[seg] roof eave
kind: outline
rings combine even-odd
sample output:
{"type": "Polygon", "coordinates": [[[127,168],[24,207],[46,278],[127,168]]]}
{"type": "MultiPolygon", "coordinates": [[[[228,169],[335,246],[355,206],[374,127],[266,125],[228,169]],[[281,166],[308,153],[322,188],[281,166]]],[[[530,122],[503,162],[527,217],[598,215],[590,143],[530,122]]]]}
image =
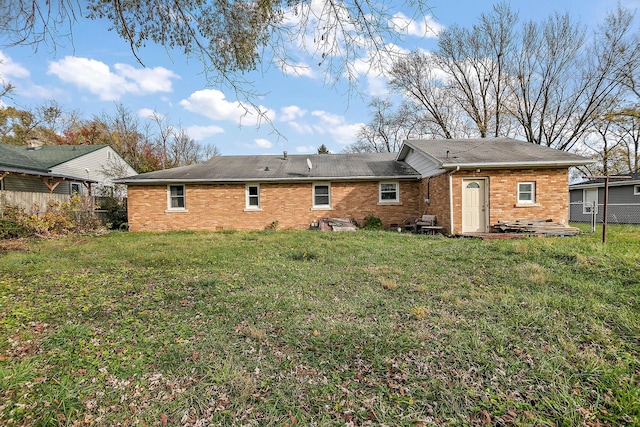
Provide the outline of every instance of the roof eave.
{"type": "MultiPolygon", "coordinates": [[[[605,183],[603,182],[598,182],[594,183],[581,183],[573,184],[569,186],[570,189],[574,189],[595,188],[604,187],[605,183]]],[[[625,186],[636,185],[640,184],[640,180],[628,180],[624,181],[609,181],[609,187],[625,186]]]]}
{"type": "Polygon", "coordinates": [[[593,163],[596,161],[589,159],[582,161],[577,160],[569,161],[550,161],[520,162],[496,162],[474,163],[453,163],[441,162],[441,168],[449,170],[458,169],[472,169],[476,168],[489,169],[495,169],[516,168],[520,169],[525,168],[541,168],[564,167],[570,167],[584,165],[588,165],[593,163]]]}
{"type": "Polygon", "coordinates": [[[114,180],[115,183],[131,185],[142,185],[165,184],[179,183],[183,184],[192,183],[196,184],[199,183],[262,183],[274,182],[278,183],[285,182],[302,182],[325,181],[370,181],[393,180],[418,180],[422,177],[419,175],[394,175],[390,176],[347,176],[325,177],[316,177],[310,176],[306,177],[286,178],[270,178],[258,177],[236,178],[202,179],[169,178],[165,179],[161,178],[149,179],[130,179],[126,178],[114,180]]]}
{"type": "Polygon", "coordinates": [[[0,166],[0,171],[4,171],[20,175],[61,179],[65,181],[75,181],[89,183],[98,183],[98,181],[93,180],[84,178],[61,174],[56,174],[48,172],[44,172],[32,169],[10,168],[0,166]]]}

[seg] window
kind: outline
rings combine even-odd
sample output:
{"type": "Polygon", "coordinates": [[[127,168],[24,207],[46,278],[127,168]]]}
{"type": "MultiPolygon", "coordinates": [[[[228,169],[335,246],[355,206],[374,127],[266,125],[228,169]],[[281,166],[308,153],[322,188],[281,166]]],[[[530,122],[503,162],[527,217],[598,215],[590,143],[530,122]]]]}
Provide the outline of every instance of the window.
{"type": "Polygon", "coordinates": [[[185,185],[169,185],[169,205],[168,209],[173,210],[183,210],[186,208],[185,185]]]}
{"type": "Polygon", "coordinates": [[[255,184],[248,184],[246,187],[246,210],[260,210],[260,189],[259,185],[255,184]]]}
{"type": "Polygon", "coordinates": [[[640,185],[636,185],[634,186],[634,190],[633,194],[636,195],[640,195],[640,185]]]}
{"type": "Polygon", "coordinates": [[[598,214],[598,188],[592,188],[590,189],[583,189],[583,214],[598,214]]]}
{"type": "Polygon", "coordinates": [[[381,182],[379,188],[379,202],[384,203],[399,202],[399,186],[398,182],[381,182]]]}
{"type": "Polygon", "coordinates": [[[517,199],[518,204],[535,204],[535,182],[519,182],[518,185],[518,201],[517,199]]]}
{"type": "Polygon", "coordinates": [[[330,197],[330,184],[313,184],[313,208],[330,208],[331,204],[330,197]]]}
{"type": "Polygon", "coordinates": [[[80,184],[78,183],[71,183],[71,194],[80,194],[80,184]]]}

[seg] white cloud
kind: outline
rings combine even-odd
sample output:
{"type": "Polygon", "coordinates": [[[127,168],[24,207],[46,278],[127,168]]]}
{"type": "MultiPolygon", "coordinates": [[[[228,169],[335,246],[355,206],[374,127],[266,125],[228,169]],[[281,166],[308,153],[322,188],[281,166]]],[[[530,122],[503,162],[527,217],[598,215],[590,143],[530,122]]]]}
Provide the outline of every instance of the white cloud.
{"type": "Polygon", "coordinates": [[[358,133],[363,125],[362,123],[356,123],[352,124],[345,124],[337,127],[333,129],[329,132],[332,136],[335,141],[340,144],[345,145],[351,144],[356,142],[358,133]]]}
{"type": "Polygon", "coordinates": [[[212,136],[226,132],[222,127],[214,125],[206,126],[199,126],[195,125],[193,126],[184,127],[187,134],[196,141],[200,141],[212,136]]]}
{"type": "Polygon", "coordinates": [[[307,111],[298,106],[292,105],[290,106],[282,107],[280,111],[281,111],[279,118],[280,121],[285,122],[290,122],[295,120],[301,118],[306,115],[307,111]]]}
{"type": "Polygon", "coordinates": [[[28,78],[30,74],[29,70],[19,64],[15,62],[7,55],[0,51],[0,78],[28,78]]]}
{"type": "Polygon", "coordinates": [[[183,99],[179,104],[187,110],[204,116],[214,120],[222,120],[235,122],[239,124],[251,119],[256,125],[261,123],[265,117],[269,120],[274,120],[275,116],[275,112],[264,107],[258,106],[264,117],[259,114],[250,106],[245,107],[240,103],[236,101],[227,101],[224,94],[220,91],[212,89],[206,89],[193,92],[187,99],[183,99]]]}
{"type": "Polygon", "coordinates": [[[314,127],[310,124],[291,121],[287,123],[298,133],[304,135],[308,135],[313,133],[314,131],[314,127]]]}
{"type": "Polygon", "coordinates": [[[273,142],[272,144],[269,140],[262,138],[257,138],[259,139],[255,139],[255,141],[256,145],[260,148],[264,148],[265,149],[273,147],[273,142]]]}
{"type": "Polygon", "coordinates": [[[73,84],[79,88],[96,95],[103,101],[112,101],[119,100],[125,94],[145,95],[160,92],[172,92],[172,79],[180,78],[171,71],[163,67],[140,69],[124,64],[115,64],[113,72],[107,64],[93,59],[67,56],[61,60],[50,63],[47,74],[54,75],[64,82],[73,84]]]}
{"type": "Polygon", "coordinates": [[[389,90],[387,84],[388,80],[386,78],[379,76],[367,76],[367,87],[366,92],[370,97],[379,96],[384,96],[389,94],[389,90]]]}
{"type": "Polygon", "coordinates": [[[343,116],[340,116],[320,110],[312,112],[312,115],[318,118],[319,122],[315,127],[316,132],[321,132],[332,136],[335,142],[345,145],[356,142],[358,133],[363,123],[355,123],[351,124],[347,123],[343,116]]]}
{"type": "Polygon", "coordinates": [[[344,117],[335,114],[320,110],[312,111],[312,116],[317,117],[321,123],[321,124],[329,126],[335,126],[340,124],[344,122],[344,117]]]}
{"type": "Polygon", "coordinates": [[[432,38],[436,38],[438,35],[445,27],[441,24],[435,21],[432,16],[428,15],[424,16],[421,20],[415,20],[408,17],[399,11],[391,19],[391,24],[397,31],[411,36],[432,38]]]}
{"type": "Polygon", "coordinates": [[[304,154],[309,153],[313,153],[317,152],[317,148],[313,146],[309,145],[307,146],[297,146],[295,147],[295,151],[298,153],[304,154]]]}
{"type": "Polygon", "coordinates": [[[136,68],[130,65],[117,63],[113,66],[117,74],[136,83],[142,93],[172,92],[172,80],[180,77],[170,70],[163,67],[145,68],[136,68]]]}
{"type": "Polygon", "coordinates": [[[144,118],[147,119],[153,119],[155,115],[156,116],[159,116],[163,120],[164,116],[158,114],[155,110],[147,108],[141,108],[143,109],[139,109],[137,113],[138,117],[144,118]]]}
{"type": "Polygon", "coordinates": [[[389,72],[389,68],[400,58],[408,54],[410,51],[395,44],[387,44],[382,49],[371,51],[366,55],[357,59],[350,64],[351,69],[357,77],[365,76],[369,79],[374,78],[386,78],[389,72]]]}
{"type": "MultiPolygon", "coordinates": [[[[293,121],[287,123],[298,133],[304,135],[312,134],[317,136],[322,135],[330,136],[334,142],[343,145],[347,145],[356,142],[358,133],[363,124],[361,123],[348,123],[344,117],[339,115],[320,110],[311,112],[311,116],[316,120],[312,123],[304,123],[293,121]]],[[[305,146],[302,151],[308,151],[309,146],[305,146]]]]}

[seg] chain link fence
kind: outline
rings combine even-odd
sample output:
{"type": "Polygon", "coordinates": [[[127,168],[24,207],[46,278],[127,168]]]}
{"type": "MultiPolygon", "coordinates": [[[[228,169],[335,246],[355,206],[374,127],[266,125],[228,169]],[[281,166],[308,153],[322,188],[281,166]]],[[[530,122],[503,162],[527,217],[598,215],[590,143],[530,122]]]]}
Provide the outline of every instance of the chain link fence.
{"type": "MultiPolygon", "coordinates": [[[[640,224],[640,203],[634,204],[613,204],[609,203],[607,207],[607,222],[610,224],[640,224]]],[[[569,212],[569,218],[570,222],[587,223],[592,223],[594,215],[595,217],[595,223],[602,223],[604,218],[604,205],[601,203],[596,205],[588,203],[578,202],[570,203],[569,212]]]]}

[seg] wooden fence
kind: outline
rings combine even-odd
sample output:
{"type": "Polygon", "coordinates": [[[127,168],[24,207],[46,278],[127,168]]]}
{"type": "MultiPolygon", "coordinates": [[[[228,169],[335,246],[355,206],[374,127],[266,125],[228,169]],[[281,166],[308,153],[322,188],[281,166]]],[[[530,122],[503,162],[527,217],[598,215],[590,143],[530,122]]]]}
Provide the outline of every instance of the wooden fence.
{"type": "MultiPolygon", "coordinates": [[[[5,206],[17,206],[24,209],[28,212],[33,212],[35,213],[45,211],[47,206],[50,201],[54,201],[62,203],[69,202],[71,196],[69,195],[49,193],[29,192],[21,192],[2,190],[0,192],[0,212],[3,212],[5,206]]],[[[93,203],[93,196],[91,201],[93,203]]]]}

